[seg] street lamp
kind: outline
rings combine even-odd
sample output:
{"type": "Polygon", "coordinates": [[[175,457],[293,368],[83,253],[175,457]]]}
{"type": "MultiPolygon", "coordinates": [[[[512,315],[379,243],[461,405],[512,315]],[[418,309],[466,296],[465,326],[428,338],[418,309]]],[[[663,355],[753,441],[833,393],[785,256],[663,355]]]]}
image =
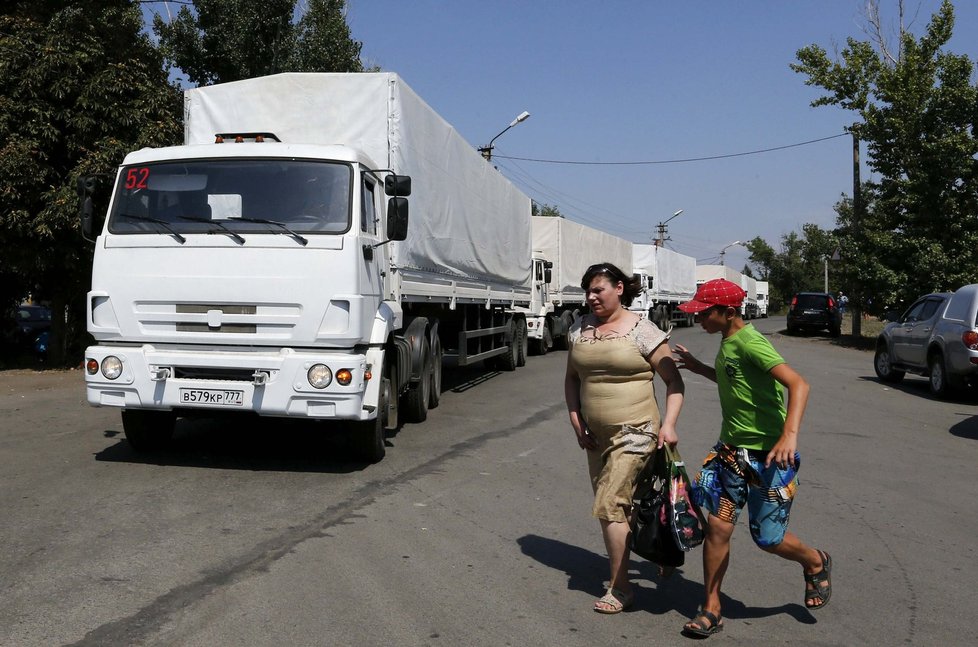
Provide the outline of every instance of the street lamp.
{"type": "Polygon", "coordinates": [[[494,137],[493,137],[488,146],[478,148],[478,150],[487,161],[491,161],[493,146],[496,139],[513,127],[524,121],[530,117],[530,113],[526,111],[523,111],[504,129],[494,137]]]}
{"type": "Polygon", "coordinates": [[[657,225],[658,233],[658,237],[655,242],[656,246],[661,247],[664,245],[666,228],[666,224],[673,219],[685,211],[682,209],[678,209],[680,210],[675,211],[672,216],[665,221],[661,222],[657,225]]]}
{"type": "Polygon", "coordinates": [[[725,250],[730,247],[744,244],[738,240],[727,245],[721,250],[720,254],[721,266],[725,265],[724,264],[724,260],[725,250]]]}

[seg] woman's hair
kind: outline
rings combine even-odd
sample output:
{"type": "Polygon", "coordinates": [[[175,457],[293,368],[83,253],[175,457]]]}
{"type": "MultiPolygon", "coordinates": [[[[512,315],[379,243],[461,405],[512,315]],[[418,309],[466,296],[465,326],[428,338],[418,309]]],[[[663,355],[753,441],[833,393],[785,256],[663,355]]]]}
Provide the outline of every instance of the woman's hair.
{"type": "Polygon", "coordinates": [[[598,263],[587,268],[581,280],[581,286],[585,293],[589,290],[590,285],[594,278],[599,275],[605,276],[613,285],[620,282],[624,285],[623,293],[620,298],[621,303],[626,307],[630,306],[635,296],[641,293],[642,289],[641,280],[637,275],[627,275],[618,267],[610,263],[598,263]]]}

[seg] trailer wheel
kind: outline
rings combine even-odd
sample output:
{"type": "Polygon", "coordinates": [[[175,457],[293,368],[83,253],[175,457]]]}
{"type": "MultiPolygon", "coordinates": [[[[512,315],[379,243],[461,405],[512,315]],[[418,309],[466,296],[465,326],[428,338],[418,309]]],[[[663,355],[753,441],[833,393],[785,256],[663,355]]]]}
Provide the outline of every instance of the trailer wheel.
{"type": "Polygon", "coordinates": [[[376,463],[383,459],[386,453],[385,431],[388,421],[389,407],[392,395],[391,381],[385,370],[382,375],[377,408],[377,417],[373,420],[354,423],[349,437],[349,441],[353,456],[357,459],[371,464],[376,463]]]}
{"type": "Polygon", "coordinates": [[[515,321],[511,321],[509,327],[510,344],[506,353],[498,356],[498,360],[497,368],[507,372],[515,370],[518,364],[518,350],[517,327],[515,321]]]}
{"type": "Polygon", "coordinates": [[[573,314],[569,312],[565,312],[561,314],[561,327],[565,330],[563,334],[555,336],[553,340],[553,346],[554,350],[568,350],[569,346],[569,332],[574,320],[573,314]]]}
{"type": "Polygon", "coordinates": [[[528,338],[528,332],[525,319],[519,319],[517,323],[518,346],[517,347],[517,366],[521,367],[526,366],[528,338]]]}
{"type": "Polygon", "coordinates": [[[124,409],[121,414],[124,431],[127,440],[134,451],[141,453],[156,451],[165,448],[170,442],[174,429],[176,418],[175,413],[167,411],[129,410],[124,409]]]}
{"type": "Polygon", "coordinates": [[[432,379],[432,365],[431,350],[427,335],[422,340],[421,359],[422,369],[420,379],[414,384],[409,387],[405,396],[405,416],[408,422],[413,422],[417,423],[425,421],[427,417],[432,379]]]}
{"type": "Polygon", "coordinates": [[[437,408],[440,403],[440,398],[442,383],[442,373],[443,351],[440,340],[437,336],[435,336],[432,349],[432,376],[428,404],[428,410],[437,408]]]}

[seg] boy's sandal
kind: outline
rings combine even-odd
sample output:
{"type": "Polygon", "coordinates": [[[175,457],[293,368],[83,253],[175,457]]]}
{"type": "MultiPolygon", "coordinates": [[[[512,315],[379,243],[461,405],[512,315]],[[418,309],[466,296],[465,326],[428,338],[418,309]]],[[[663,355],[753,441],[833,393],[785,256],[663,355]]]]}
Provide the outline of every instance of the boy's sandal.
{"type": "Polygon", "coordinates": [[[594,606],[594,611],[604,614],[616,614],[621,612],[632,605],[634,598],[634,593],[625,593],[615,588],[610,588],[604,596],[595,601],[594,606]]]}
{"type": "Polygon", "coordinates": [[[688,622],[683,626],[683,633],[687,635],[702,637],[708,637],[723,630],[722,617],[714,614],[700,607],[699,608],[696,615],[688,622]]]}
{"type": "Polygon", "coordinates": [[[824,551],[818,550],[820,556],[822,561],[822,570],[813,574],[804,573],[804,578],[806,583],[812,585],[810,590],[806,585],[805,598],[806,608],[810,610],[820,609],[828,605],[830,600],[832,591],[831,576],[832,561],[830,555],[824,551]],[[808,604],[811,602],[815,604],[808,604]]]}

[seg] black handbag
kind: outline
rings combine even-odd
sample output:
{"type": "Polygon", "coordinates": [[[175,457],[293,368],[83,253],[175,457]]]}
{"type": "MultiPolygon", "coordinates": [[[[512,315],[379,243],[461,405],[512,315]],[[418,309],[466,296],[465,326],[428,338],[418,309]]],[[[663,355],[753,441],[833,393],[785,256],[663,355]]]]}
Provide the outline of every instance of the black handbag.
{"type": "Polygon", "coordinates": [[[632,515],[630,540],[631,551],[648,560],[665,567],[674,567],[683,566],[685,559],[685,553],[677,544],[672,530],[669,497],[670,467],[667,463],[664,451],[656,451],[641,472],[637,480],[635,494],[633,498],[634,514],[632,515]]]}

